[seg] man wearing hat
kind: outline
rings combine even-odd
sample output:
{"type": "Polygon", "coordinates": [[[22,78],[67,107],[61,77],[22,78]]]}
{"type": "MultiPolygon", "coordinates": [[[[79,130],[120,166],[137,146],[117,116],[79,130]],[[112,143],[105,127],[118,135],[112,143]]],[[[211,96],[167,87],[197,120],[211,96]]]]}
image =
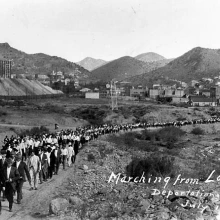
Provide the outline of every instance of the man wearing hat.
{"type": "Polygon", "coordinates": [[[16,167],[12,167],[13,160],[11,158],[7,158],[6,161],[7,166],[4,166],[2,170],[2,174],[3,184],[4,185],[3,190],[5,189],[5,195],[9,203],[9,211],[12,212],[13,201],[13,197],[14,193],[16,190],[16,182],[20,177],[19,173],[16,167]]]}
{"type": "Polygon", "coordinates": [[[22,195],[22,191],[23,183],[26,182],[26,177],[27,177],[28,180],[30,185],[31,185],[31,179],[30,174],[28,170],[28,168],[25,162],[22,161],[22,155],[20,153],[15,156],[15,161],[12,166],[17,168],[20,175],[20,177],[18,181],[17,182],[16,188],[17,194],[17,203],[19,204],[21,203],[22,195]],[[26,173],[26,176],[25,175],[26,173]]]}
{"type": "Polygon", "coordinates": [[[41,147],[40,149],[39,147],[39,157],[41,165],[41,169],[39,175],[40,179],[40,183],[43,183],[43,181],[47,181],[48,173],[48,163],[47,156],[41,147]]]}
{"type": "Polygon", "coordinates": [[[56,143],[55,148],[53,152],[55,160],[55,164],[54,169],[55,174],[58,175],[59,168],[61,159],[61,148],[60,150],[58,143],[57,145],[56,143]]]}
{"type": "Polygon", "coordinates": [[[29,170],[31,178],[31,186],[30,190],[34,190],[33,189],[37,190],[38,185],[39,173],[41,169],[41,167],[40,160],[38,156],[36,156],[34,151],[32,151],[31,156],[29,158],[27,163],[29,170]]]}

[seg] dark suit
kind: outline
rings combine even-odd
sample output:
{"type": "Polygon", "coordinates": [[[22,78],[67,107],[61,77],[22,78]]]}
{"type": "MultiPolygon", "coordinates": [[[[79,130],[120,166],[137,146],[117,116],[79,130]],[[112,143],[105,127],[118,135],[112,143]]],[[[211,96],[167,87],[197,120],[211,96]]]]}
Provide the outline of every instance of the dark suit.
{"type": "MultiPolygon", "coordinates": [[[[20,202],[22,198],[22,191],[23,183],[26,182],[26,177],[27,175],[27,178],[30,184],[31,181],[30,174],[28,170],[28,168],[26,164],[26,163],[21,161],[18,167],[18,171],[20,175],[20,177],[18,181],[17,182],[16,188],[17,194],[17,202],[20,202]],[[25,175],[26,173],[26,176],[25,175]]],[[[16,162],[14,162],[12,166],[15,167],[17,167],[16,162]]]]}
{"type": "Polygon", "coordinates": [[[0,176],[1,174],[0,181],[0,198],[1,196],[1,192],[3,192],[3,202],[5,197],[5,193],[2,189],[3,183],[3,176],[2,172],[3,166],[6,166],[5,160],[3,163],[3,159],[0,159],[0,176]]]}
{"type": "Polygon", "coordinates": [[[49,169],[50,167],[49,172],[49,178],[52,178],[53,174],[53,173],[55,170],[55,166],[56,158],[54,152],[56,150],[52,150],[51,154],[50,155],[50,165],[49,169]]]}
{"type": "Polygon", "coordinates": [[[47,180],[48,172],[48,162],[47,155],[44,153],[43,153],[39,155],[39,157],[41,165],[41,170],[39,176],[40,174],[40,180],[42,184],[43,180],[45,181],[47,180]]]}
{"type": "Polygon", "coordinates": [[[7,166],[4,166],[2,170],[3,178],[3,183],[5,187],[5,195],[7,199],[9,202],[9,209],[11,209],[13,204],[13,199],[14,191],[16,191],[16,182],[20,177],[19,173],[17,168],[12,166],[11,169],[9,176],[9,179],[7,177],[7,166]],[[10,183],[9,180],[10,179],[11,179],[10,183]]]}
{"type": "MultiPolygon", "coordinates": [[[[1,193],[4,182],[3,181],[3,172],[1,168],[0,170],[0,197],[1,197],[1,193]]],[[[2,206],[1,202],[1,198],[0,199],[0,215],[1,213],[2,206]]]]}
{"type": "Polygon", "coordinates": [[[61,150],[59,149],[57,149],[57,154],[55,157],[55,150],[52,151],[54,152],[52,152],[54,156],[55,161],[55,165],[54,170],[55,174],[58,174],[60,164],[61,158],[61,150]]]}
{"type": "Polygon", "coordinates": [[[0,171],[3,167],[3,161],[4,160],[0,159],[0,171]]]}

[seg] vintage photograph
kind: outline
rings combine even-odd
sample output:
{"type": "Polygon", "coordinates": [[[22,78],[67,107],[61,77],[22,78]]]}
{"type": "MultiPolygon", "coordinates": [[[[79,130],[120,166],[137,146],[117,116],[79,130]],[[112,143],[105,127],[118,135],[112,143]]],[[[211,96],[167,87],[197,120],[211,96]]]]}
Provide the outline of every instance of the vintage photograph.
{"type": "Polygon", "coordinates": [[[220,220],[220,0],[215,0],[0,0],[0,171],[0,220],[198,220],[220,220]]]}

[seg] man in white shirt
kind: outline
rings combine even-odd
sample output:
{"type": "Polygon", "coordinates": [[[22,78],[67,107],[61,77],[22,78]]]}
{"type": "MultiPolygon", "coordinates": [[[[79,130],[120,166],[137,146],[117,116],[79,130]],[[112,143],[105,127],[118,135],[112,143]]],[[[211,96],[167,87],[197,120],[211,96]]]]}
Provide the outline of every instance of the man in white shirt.
{"type": "Polygon", "coordinates": [[[65,146],[64,144],[61,150],[61,154],[63,165],[63,169],[65,170],[66,163],[68,152],[68,151],[65,147],[65,146]]]}
{"type": "Polygon", "coordinates": [[[73,147],[71,143],[69,143],[68,152],[68,157],[67,155],[68,160],[68,164],[69,168],[72,162],[72,158],[74,155],[74,151],[73,147]]]}

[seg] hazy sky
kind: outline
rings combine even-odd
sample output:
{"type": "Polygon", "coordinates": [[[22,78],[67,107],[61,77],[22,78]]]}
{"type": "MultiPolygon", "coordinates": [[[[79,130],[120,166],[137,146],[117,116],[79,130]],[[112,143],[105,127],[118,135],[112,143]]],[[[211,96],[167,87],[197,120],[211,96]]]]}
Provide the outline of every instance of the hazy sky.
{"type": "Polygon", "coordinates": [[[181,55],[194,47],[198,46],[215,49],[220,48],[220,0],[12,0],[0,0],[0,42],[7,42],[13,47],[28,53],[36,53],[40,52],[65,58],[70,61],[76,62],[88,56],[108,60],[115,59],[126,55],[133,56],[147,52],[155,52],[167,58],[173,58],[181,55]]]}

